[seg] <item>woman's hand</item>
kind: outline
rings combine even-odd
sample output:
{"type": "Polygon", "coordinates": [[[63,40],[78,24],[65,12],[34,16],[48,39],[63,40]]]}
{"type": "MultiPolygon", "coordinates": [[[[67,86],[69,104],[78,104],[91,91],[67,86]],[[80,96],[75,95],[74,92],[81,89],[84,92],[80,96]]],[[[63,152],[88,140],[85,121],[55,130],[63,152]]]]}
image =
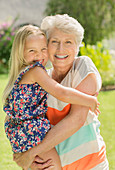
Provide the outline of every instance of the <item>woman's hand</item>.
{"type": "Polygon", "coordinates": [[[54,164],[53,166],[52,161],[51,159],[46,160],[48,161],[44,161],[38,156],[36,156],[33,162],[30,167],[32,170],[36,169],[34,170],[38,169],[45,170],[49,170],[53,168],[54,168],[54,164]]]}
{"type": "Polygon", "coordinates": [[[13,155],[13,159],[17,164],[19,166],[23,168],[24,170],[28,170],[29,167],[33,169],[34,170],[35,168],[35,170],[39,168],[39,169],[44,170],[48,170],[53,169],[51,168],[55,166],[52,164],[52,160],[50,159],[49,159],[45,161],[41,158],[38,156],[31,156],[33,155],[32,151],[33,149],[34,148],[28,150],[28,151],[21,153],[16,153],[13,155]]]}
{"type": "Polygon", "coordinates": [[[4,121],[5,124],[10,118],[7,114],[4,121]]]}
{"type": "Polygon", "coordinates": [[[28,169],[34,160],[34,156],[31,155],[33,155],[31,151],[31,149],[29,149],[29,150],[22,153],[17,153],[13,154],[13,159],[17,164],[17,165],[21,167],[25,170],[29,170],[28,169]]]}

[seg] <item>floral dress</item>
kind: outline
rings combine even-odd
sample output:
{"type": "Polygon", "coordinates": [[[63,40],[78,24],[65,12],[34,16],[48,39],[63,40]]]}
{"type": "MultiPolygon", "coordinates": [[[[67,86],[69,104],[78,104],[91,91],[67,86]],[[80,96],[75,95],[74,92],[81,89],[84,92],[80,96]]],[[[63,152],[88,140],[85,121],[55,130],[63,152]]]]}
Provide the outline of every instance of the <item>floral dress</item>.
{"type": "Polygon", "coordinates": [[[12,148],[12,150],[14,153],[26,151],[34,146],[38,145],[43,139],[50,128],[50,123],[48,119],[46,118],[47,106],[47,93],[38,83],[30,84],[19,84],[19,82],[24,74],[32,68],[36,66],[43,67],[41,68],[46,69],[38,62],[34,63],[36,64],[32,64],[26,67],[25,70],[20,73],[17,79],[14,84],[13,88],[9,95],[7,99],[7,103],[5,104],[3,109],[10,118],[5,124],[5,131],[7,136],[10,141],[12,148]]]}

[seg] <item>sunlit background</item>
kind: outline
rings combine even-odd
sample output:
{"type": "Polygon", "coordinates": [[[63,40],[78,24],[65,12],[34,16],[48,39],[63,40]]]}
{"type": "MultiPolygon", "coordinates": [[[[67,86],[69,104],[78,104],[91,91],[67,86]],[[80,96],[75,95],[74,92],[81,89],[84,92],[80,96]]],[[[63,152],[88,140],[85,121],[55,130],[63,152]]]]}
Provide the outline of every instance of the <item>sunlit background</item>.
{"type": "MultiPolygon", "coordinates": [[[[48,15],[61,14],[66,13],[75,18],[81,23],[85,30],[85,36],[83,42],[83,47],[81,47],[79,55],[86,55],[90,57],[93,61],[100,73],[102,78],[103,83],[102,90],[99,96],[99,100],[101,104],[100,109],[102,113],[99,118],[101,122],[101,132],[103,136],[107,146],[107,154],[110,165],[110,170],[114,170],[115,168],[115,120],[115,57],[115,0],[0,0],[0,98],[1,100],[3,89],[7,82],[8,74],[8,62],[11,48],[12,44],[15,34],[16,30],[21,26],[27,24],[33,24],[39,26],[43,18],[48,15]]],[[[0,170],[17,170],[21,169],[12,161],[12,154],[10,146],[4,132],[4,126],[3,128],[5,114],[2,110],[2,103],[0,99],[0,153],[0,170]]]]}

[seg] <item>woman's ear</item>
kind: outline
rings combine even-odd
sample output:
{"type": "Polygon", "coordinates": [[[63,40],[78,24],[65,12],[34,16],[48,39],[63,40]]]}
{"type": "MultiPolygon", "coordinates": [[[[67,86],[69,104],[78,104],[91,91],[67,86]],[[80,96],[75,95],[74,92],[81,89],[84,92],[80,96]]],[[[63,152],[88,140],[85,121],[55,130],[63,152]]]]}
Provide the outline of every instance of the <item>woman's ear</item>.
{"type": "Polygon", "coordinates": [[[77,48],[76,51],[76,56],[78,56],[79,52],[79,48],[77,48]]]}

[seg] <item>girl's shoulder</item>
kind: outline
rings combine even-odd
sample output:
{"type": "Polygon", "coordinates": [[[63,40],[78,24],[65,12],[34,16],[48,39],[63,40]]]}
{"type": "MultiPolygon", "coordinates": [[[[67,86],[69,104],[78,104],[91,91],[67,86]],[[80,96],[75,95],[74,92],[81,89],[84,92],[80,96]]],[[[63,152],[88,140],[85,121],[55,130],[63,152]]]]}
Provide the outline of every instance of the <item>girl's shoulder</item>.
{"type": "Polygon", "coordinates": [[[21,71],[16,80],[15,83],[16,84],[20,83],[20,84],[25,81],[28,85],[28,83],[33,83],[34,81],[35,72],[37,75],[38,67],[39,67],[45,70],[45,67],[39,62],[35,62],[37,63],[33,63],[27,66],[21,71]]]}
{"type": "Polygon", "coordinates": [[[33,70],[34,69],[38,67],[36,66],[43,68],[45,70],[46,70],[44,66],[39,62],[35,62],[37,63],[33,63],[24,68],[25,69],[21,72],[21,76],[22,75],[29,71],[29,70],[33,70]]]}

